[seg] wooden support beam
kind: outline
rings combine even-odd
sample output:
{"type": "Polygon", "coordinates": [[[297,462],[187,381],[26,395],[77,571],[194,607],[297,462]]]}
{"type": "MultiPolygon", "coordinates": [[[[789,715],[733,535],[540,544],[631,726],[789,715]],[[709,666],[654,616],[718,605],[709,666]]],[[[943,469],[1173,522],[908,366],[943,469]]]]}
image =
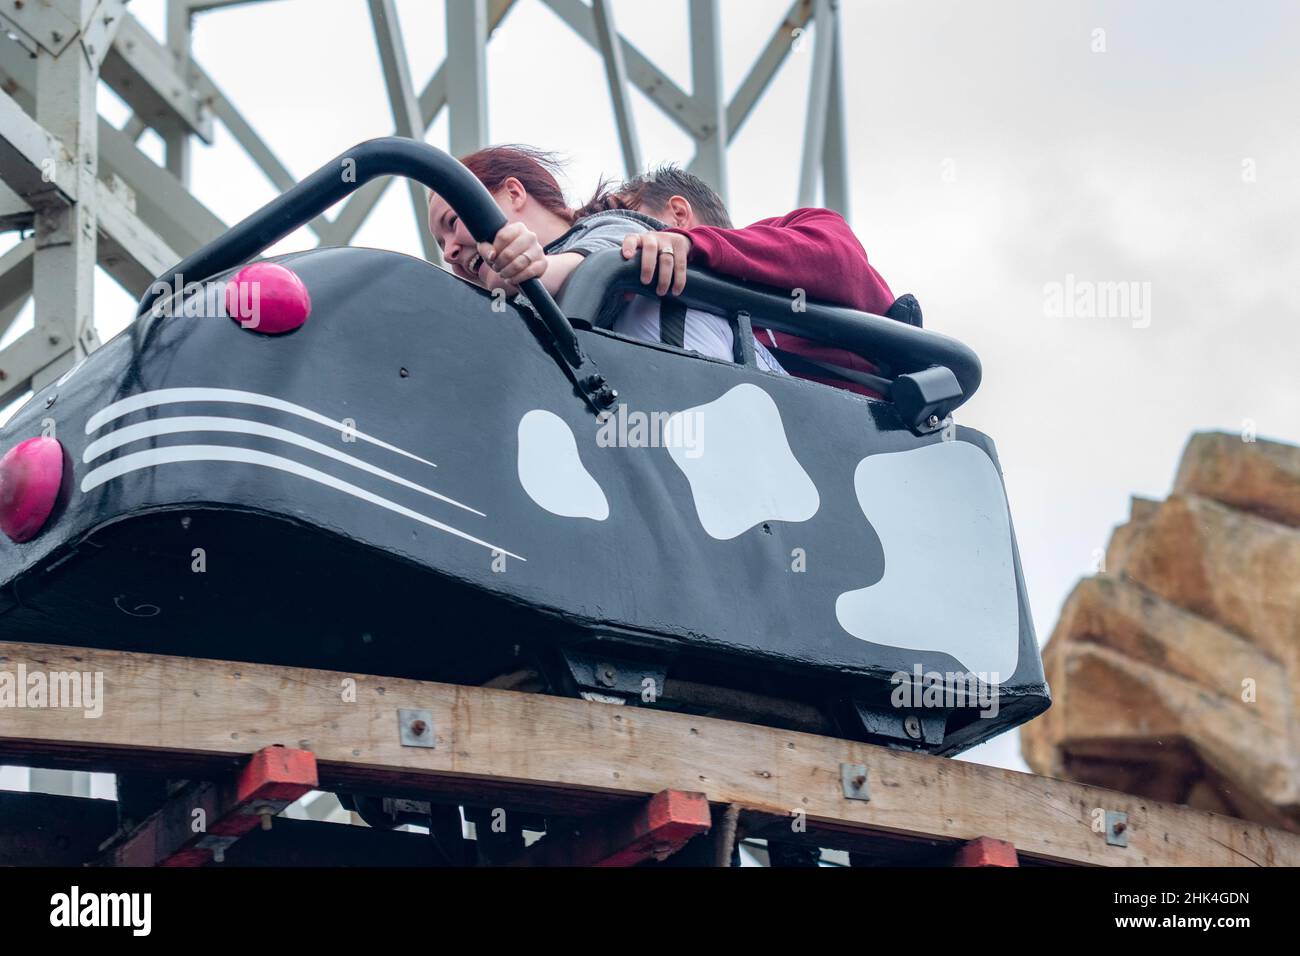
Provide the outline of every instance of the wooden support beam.
{"type": "MultiPolygon", "coordinates": [[[[222,122],[230,133],[277,191],[284,192],[296,185],[297,181],[266,142],[205,71],[191,59],[187,66],[187,73],[200,99],[209,105],[215,117],[222,122]]],[[[308,224],[318,237],[325,239],[331,235],[332,223],[322,214],[313,218],[308,224]]],[[[144,123],[134,116],[123,132],[128,135],[137,129],[143,131],[144,123]]]]}
{"type": "MultiPolygon", "coordinates": [[[[425,834],[279,817],[272,830],[254,830],[227,850],[223,865],[235,867],[427,867],[438,861],[430,838],[425,834]]],[[[99,857],[98,846],[113,833],[117,823],[116,804],[110,800],[33,793],[0,791],[0,866],[79,867],[99,857]]]]}
{"type": "Polygon", "coordinates": [[[187,77],[177,69],[173,50],[159,43],[132,15],[127,14],[123,19],[100,69],[100,77],[150,126],[161,129],[177,126],[211,144],[213,140],[212,116],[210,108],[197,97],[187,77]]]}
{"type": "Polygon", "coordinates": [[[65,867],[81,866],[94,857],[98,846],[114,832],[118,822],[115,801],[38,793],[0,791],[0,867],[32,866],[65,867]]]}
{"type": "Polygon", "coordinates": [[[279,744],[315,752],[323,788],[437,797],[443,801],[583,816],[637,803],[665,789],[703,792],[712,804],[736,804],[743,814],[760,812],[798,824],[822,846],[832,848],[878,836],[926,841],[955,850],[959,844],[985,836],[1014,844],[1022,861],[1053,861],[1097,865],[1300,865],[1300,834],[1111,791],[965,762],[907,753],[857,742],[636,707],[618,707],[552,696],[306,669],[15,642],[0,644],[0,762],[108,770],[138,769],[194,778],[211,777],[262,748],[279,744]],[[87,720],[82,709],[17,707],[14,693],[4,694],[20,664],[32,672],[103,672],[103,715],[87,720]],[[404,745],[399,733],[398,709],[426,710],[434,747],[404,745]],[[1126,846],[1111,845],[1097,824],[1107,812],[1127,814],[1126,846]],[[843,763],[865,767],[869,799],[845,796],[843,763]]]}
{"type": "Polygon", "coordinates": [[[31,229],[34,221],[34,211],[29,204],[0,179],[0,231],[11,231],[31,229]]]}
{"type": "Polygon", "coordinates": [[[120,180],[114,179],[116,190],[102,180],[96,181],[96,193],[98,226],[97,261],[134,298],[140,298],[157,276],[161,275],[181,258],[135,214],[134,195],[120,180]]]}
{"type": "Polygon", "coordinates": [[[165,804],[108,853],[105,864],[119,866],[153,866],[192,867],[223,860],[227,849],[280,812],[291,803],[318,786],[315,756],[307,751],[275,746],[258,750],[232,783],[205,782],[188,787],[169,798],[165,804]]]}
{"type": "MultiPolygon", "coordinates": [[[[708,113],[697,102],[693,93],[687,93],[625,38],[619,38],[628,79],[656,104],[665,116],[697,140],[710,134],[715,127],[708,113]]],[[[599,50],[599,40],[594,16],[589,6],[578,0],[543,0],[546,4],[586,42],[594,49],[599,50]]]]}
{"type": "MultiPolygon", "coordinates": [[[[322,244],[344,245],[350,242],[392,181],[392,177],[381,177],[366,184],[349,196],[331,224],[323,231],[317,230],[322,237],[322,244]]],[[[420,110],[426,132],[447,103],[449,82],[447,63],[445,59],[436,69],[433,75],[419,95],[420,110]]],[[[490,37],[512,8],[516,0],[492,0],[488,9],[488,28],[490,37]]],[[[418,138],[423,139],[423,131],[418,138]]]]}
{"type": "Polygon", "coordinates": [[[263,2],[263,0],[184,0],[185,4],[191,13],[202,13],[230,6],[245,5],[255,2],[263,2]]]}
{"type": "Polygon", "coordinates": [[[600,49],[605,66],[613,111],[623,157],[625,174],[630,180],[641,172],[641,153],[621,43],[609,0],[592,0],[592,8],[600,49]]]}
{"type": "MultiPolygon", "coordinates": [[[[0,43],[0,126],[6,133],[0,140],[0,176],[9,188],[2,193],[5,229],[28,224],[15,201],[44,206],[75,201],[78,197],[77,166],[65,144],[29,116],[35,109],[36,63],[12,43],[0,43]]],[[[187,255],[223,233],[228,227],[188,191],[178,179],[156,164],[134,144],[133,136],[118,130],[101,117],[97,119],[98,175],[108,182],[116,174],[133,192],[136,212],[148,230],[179,257],[187,255]]],[[[198,78],[196,82],[204,95],[211,93],[198,78]]],[[[132,123],[127,128],[143,127],[142,123],[132,123]]],[[[241,143],[252,153],[250,145],[241,138],[241,143]]]]}
{"type": "Polygon", "coordinates": [[[191,194],[178,179],[157,165],[134,144],[129,137],[100,118],[98,128],[100,155],[100,173],[105,179],[115,174],[133,191],[137,216],[169,248],[181,256],[188,255],[226,231],[227,225],[191,194]]]}
{"type": "Polygon", "coordinates": [[[28,238],[19,242],[0,256],[0,308],[6,307],[16,302],[22,301],[30,294],[32,283],[32,260],[35,249],[35,239],[28,238]]]}
{"type": "Polygon", "coordinates": [[[962,845],[954,855],[952,865],[956,867],[1017,867],[1019,863],[1015,847],[1006,841],[982,837],[962,845]]]}
{"type": "Polygon", "coordinates": [[[710,806],[704,794],[665,789],[634,809],[583,822],[577,831],[550,833],[523,853],[511,864],[517,866],[575,866],[628,867],[651,859],[662,860],[673,854],[694,837],[708,831],[711,825],[710,806]]]}
{"type": "MultiPolygon", "coordinates": [[[[423,142],[425,125],[414,89],[404,41],[394,0],[369,0],[371,19],[397,135],[423,142]]],[[[428,193],[425,186],[413,179],[406,179],[415,219],[416,232],[420,239],[425,258],[436,264],[442,264],[441,250],[428,227],[428,193]]],[[[487,44],[486,7],[480,4],[476,9],[482,14],[483,46],[487,44]]],[[[452,117],[453,154],[456,150],[457,116],[452,117]]],[[[451,10],[464,10],[464,3],[447,8],[451,10]]],[[[485,51],[478,56],[486,58],[485,51]]],[[[450,57],[456,50],[449,50],[450,57]]],[[[486,124],[484,116],[484,136],[486,124]]]]}
{"type": "Polygon", "coordinates": [[[27,114],[17,100],[4,91],[0,97],[0,173],[11,193],[31,206],[68,205],[78,198],[78,170],[74,156],[60,139],[27,114]]]}
{"type": "Polygon", "coordinates": [[[727,129],[728,141],[733,140],[749,118],[757,104],[785,62],[796,41],[802,34],[813,14],[813,0],[794,0],[791,6],[730,101],[727,110],[727,129]]]}

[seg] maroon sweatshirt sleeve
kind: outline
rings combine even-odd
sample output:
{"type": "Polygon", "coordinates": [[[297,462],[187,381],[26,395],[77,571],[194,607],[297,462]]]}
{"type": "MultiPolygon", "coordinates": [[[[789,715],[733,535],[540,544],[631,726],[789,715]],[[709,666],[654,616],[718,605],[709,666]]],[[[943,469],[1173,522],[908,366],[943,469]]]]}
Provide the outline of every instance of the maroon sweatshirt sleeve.
{"type": "Polygon", "coordinates": [[[689,262],[727,276],[784,289],[802,288],[810,298],[883,316],[895,299],[884,280],[869,263],[866,252],[842,216],[828,209],[802,208],[780,217],[762,220],[742,229],[725,229],[705,226],[688,230],[670,229],[691,239],[689,262]]]}

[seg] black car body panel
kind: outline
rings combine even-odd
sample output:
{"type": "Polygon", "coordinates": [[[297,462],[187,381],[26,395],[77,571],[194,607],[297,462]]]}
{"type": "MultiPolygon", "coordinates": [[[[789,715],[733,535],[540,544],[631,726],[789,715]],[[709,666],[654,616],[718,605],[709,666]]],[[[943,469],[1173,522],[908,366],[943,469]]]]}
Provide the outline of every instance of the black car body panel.
{"type": "MultiPolygon", "coordinates": [[[[314,306],[306,325],[284,336],[259,335],[222,314],[145,316],[36,397],[3,428],[4,446],[51,431],[66,449],[65,487],[44,532],[26,545],[0,541],[0,637],[477,682],[499,674],[525,646],[593,648],[616,657],[650,658],[712,682],[802,700],[844,700],[879,711],[890,707],[902,673],[976,674],[999,699],[996,716],[978,717],[974,706],[945,711],[947,731],[918,748],[952,753],[1039,713],[1049,702],[996,456],[991,440],[962,426],[917,436],[888,403],[587,328],[578,340],[620,395],[611,420],[599,419],[560,370],[537,318],[420,260],[389,252],[346,247],[279,257],[305,281],[314,306]]],[[[209,314],[222,283],[215,277],[189,309],[209,314]]]]}

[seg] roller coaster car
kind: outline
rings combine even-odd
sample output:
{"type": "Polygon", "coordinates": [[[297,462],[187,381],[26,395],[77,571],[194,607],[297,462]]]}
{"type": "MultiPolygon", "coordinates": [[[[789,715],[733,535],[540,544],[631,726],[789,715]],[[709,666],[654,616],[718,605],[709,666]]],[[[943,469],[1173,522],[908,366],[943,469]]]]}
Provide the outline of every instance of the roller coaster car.
{"type": "Polygon", "coordinates": [[[888,401],[755,369],[750,346],[732,364],[609,331],[608,305],[642,289],[617,252],[592,257],[569,281],[560,310],[535,280],[523,289],[532,307],[506,302],[420,259],[364,248],[326,248],[244,264],[372,177],[414,177],[447,198],[477,238],[490,238],[505,221],[487,193],[456,161],[424,144],[389,138],[358,145],[176,267],[144,297],[136,323],[35,396],[4,428],[0,486],[0,550],[0,638],[314,667],[558,693],[735,718],[951,754],[1027,720],[1050,704],[993,442],[949,417],[980,383],[979,359],[959,342],[897,321],[815,304],[793,312],[789,297],[693,272],[683,299],[727,317],[746,344],[751,322],[854,350],[889,367],[888,401]]]}

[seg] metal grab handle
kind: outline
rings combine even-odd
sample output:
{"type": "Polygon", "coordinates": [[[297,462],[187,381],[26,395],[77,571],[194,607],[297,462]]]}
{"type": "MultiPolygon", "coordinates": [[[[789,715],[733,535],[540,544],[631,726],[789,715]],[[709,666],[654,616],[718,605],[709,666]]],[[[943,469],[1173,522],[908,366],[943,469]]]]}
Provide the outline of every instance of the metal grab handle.
{"type": "MultiPolygon", "coordinates": [[[[981,362],[973,350],[953,338],[891,319],[842,307],[807,302],[803,312],[795,312],[790,296],[724,278],[693,267],[682,295],[676,298],[693,308],[732,315],[741,310],[749,313],[754,323],[782,332],[803,337],[887,363],[897,373],[915,373],[938,365],[951,370],[963,392],[953,409],[974,395],[982,378],[981,362]]],[[[593,254],[568,278],[561,296],[563,311],[574,320],[599,327],[606,304],[615,292],[635,292],[652,296],[654,291],[640,282],[640,259],[624,260],[620,250],[614,249],[593,254]]]]}
{"type": "MultiPolygon", "coordinates": [[[[177,282],[202,281],[230,269],[254,257],[371,180],[388,174],[416,180],[442,196],[460,217],[476,242],[491,242],[508,220],[482,183],[457,160],[433,146],[407,138],[387,137],[365,141],[340,155],[172,268],[167,275],[159,277],[140,300],[137,317],[145,314],[177,282]]],[[[575,370],[586,362],[572,325],[537,278],[521,283],[520,289],[537,311],[566,362],[575,370]]]]}

